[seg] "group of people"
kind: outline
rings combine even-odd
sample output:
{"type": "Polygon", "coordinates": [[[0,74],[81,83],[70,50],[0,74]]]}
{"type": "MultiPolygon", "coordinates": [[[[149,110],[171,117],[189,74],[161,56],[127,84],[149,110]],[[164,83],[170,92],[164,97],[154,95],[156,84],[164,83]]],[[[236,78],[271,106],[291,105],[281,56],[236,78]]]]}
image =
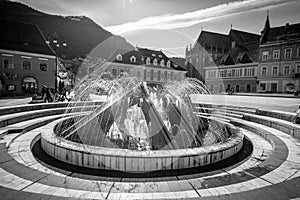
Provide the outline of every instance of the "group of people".
{"type": "Polygon", "coordinates": [[[41,92],[41,96],[44,102],[62,102],[68,100],[66,101],[70,101],[70,98],[67,97],[67,90],[63,89],[61,91],[57,92],[56,92],[54,88],[50,88],[45,85],[43,85],[41,92]]]}

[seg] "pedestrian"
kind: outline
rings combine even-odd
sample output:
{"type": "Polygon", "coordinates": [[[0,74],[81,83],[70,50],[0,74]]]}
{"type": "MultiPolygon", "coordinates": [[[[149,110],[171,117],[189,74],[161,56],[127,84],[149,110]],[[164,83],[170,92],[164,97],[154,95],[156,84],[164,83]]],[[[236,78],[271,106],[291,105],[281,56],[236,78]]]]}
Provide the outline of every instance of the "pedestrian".
{"type": "Polygon", "coordinates": [[[47,86],[45,85],[43,85],[41,90],[41,94],[42,98],[44,101],[45,103],[46,101],[47,95],[46,97],[47,90],[47,86]]]}
{"type": "Polygon", "coordinates": [[[53,102],[53,95],[51,91],[51,88],[48,88],[47,86],[46,90],[46,94],[45,92],[46,96],[45,101],[48,102],[53,102]]]}
{"type": "Polygon", "coordinates": [[[294,123],[299,124],[300,124],[300,105],[297,111],[296,110],[296,115],[294,121],[294,123]]]}
{"type": "Polygon", "coordinates": [[[295,90],[294,95],[296,98],[298,97],[299,93],[299,91],[297,90],[295,90]]]}

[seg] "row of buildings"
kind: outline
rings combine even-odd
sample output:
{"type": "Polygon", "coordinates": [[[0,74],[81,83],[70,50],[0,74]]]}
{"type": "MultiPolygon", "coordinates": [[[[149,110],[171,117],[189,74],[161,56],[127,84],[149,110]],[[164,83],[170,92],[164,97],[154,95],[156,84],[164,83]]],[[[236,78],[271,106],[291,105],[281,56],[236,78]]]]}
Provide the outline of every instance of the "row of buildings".
{"type": "MultiPolygon", "coordinates": [[[[40,92],[43,85],[49,87],[58,89],[68,74],[61,63],[65,63],[63,59],[59,58],[37,25],[4,19],[0,19],[0,26],[4,28],[0,32],[0,95],[23,94],[32,94],[40,92]]],[[[129,75],[134,76],[151,84],[157,85],[170,80],[180,80],[185,78],[186,72],[183,68],[172,62],[162,51],[158,51],[142,48],[136,48],[132,50],[117,49],[109,58],[104,58],[105,62],[101,66],[104,71],[109,71],[115,77],[119,76],[126,72],[129,75]]],[[[90,65],[87,70],[91,70],[90,65]]]]}
{"type": "Polygon", "coordinates": [[[211,92],[218,93],[231,89],[237,92],[261,92],[284,93],[294,92],[296,90],[300,90],[300,24],[287,24],[283,26],[275,27],[270,27],[269,15],[267,17],[264,28],[260,35],[237,30],[231,29],[228,35],[205,31],[201,31],[199,36],[194,45],[191,45],[186,48],[186,60],[192,65],[202,74],[206,84],[211,92]]]}

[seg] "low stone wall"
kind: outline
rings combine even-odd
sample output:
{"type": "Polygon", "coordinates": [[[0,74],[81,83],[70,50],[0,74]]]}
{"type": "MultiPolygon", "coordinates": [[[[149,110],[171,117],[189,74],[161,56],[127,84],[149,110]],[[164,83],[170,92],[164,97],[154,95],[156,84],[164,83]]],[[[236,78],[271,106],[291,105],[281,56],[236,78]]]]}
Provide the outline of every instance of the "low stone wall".
{"type": "Polygon", "coordinates": [[[295,116],[296,116],[296,114],[288,113],[289,112],[276,111],[272,111],[257,109],[256,114],[264,116],[266,116],[279,119],[292,122],[293,121],[295,116]]]}
{"type": "Polygon", "coordinates": [[[239,152],[243,145],[243,134],[239,129],[229,124],[225,123],[232,132],[232,136],[228,138],[226,142],[214,145],[190,149],[168,150],[144,151],[136,151],[124,149],[117,149],[100,147],[85,145],[69,141],[59,137],[53,131],[55,127],[61,120],[58,120],[47,125],[43,130],[41,136],[41,146],[46,153],[55,158],[64,162],[79,166],[90,168],[116,170],[127,172],[138,173],[162,170],[181,169],[197,167],[215,163],[230,157],[239,152]]]}
{"type": "Polygon", "coordinates": [[[245,120],[253,122],[267,126],[281,131],[290,135],[296,138],[300,138],[300,130],[299,128],[300,126],[296,124],[287,124],[291,122],[287,122],[285,123],[284,121],[280,122],[275,121],[276,119],[272,121],[272,118],[271,120],[267,119],[264,119],[263,117],[247,115],[244,115],[243,118],[245,120]]]}

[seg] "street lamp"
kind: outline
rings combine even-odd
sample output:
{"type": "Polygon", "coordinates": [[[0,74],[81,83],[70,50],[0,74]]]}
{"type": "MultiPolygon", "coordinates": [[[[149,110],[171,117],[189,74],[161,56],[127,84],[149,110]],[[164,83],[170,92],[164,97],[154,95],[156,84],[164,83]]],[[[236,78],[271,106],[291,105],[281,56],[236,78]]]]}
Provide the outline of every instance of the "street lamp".
{"type": "Polygon", "coordinates": [[[58,52],[58,48],[62,47],[60,46],[67,47],[67,44],[65,40],[62,40],[62,43],[61,41],[56,33],[52,34],[49,34],[47,37],[46,43],[49,45],[54,47],[55,55],[56,55],[55,62],[55,92],[57,92],[58,88],[57,78],[58,76],[58,62],[59,64],[58,59],[59,57],[58,52]]]}

